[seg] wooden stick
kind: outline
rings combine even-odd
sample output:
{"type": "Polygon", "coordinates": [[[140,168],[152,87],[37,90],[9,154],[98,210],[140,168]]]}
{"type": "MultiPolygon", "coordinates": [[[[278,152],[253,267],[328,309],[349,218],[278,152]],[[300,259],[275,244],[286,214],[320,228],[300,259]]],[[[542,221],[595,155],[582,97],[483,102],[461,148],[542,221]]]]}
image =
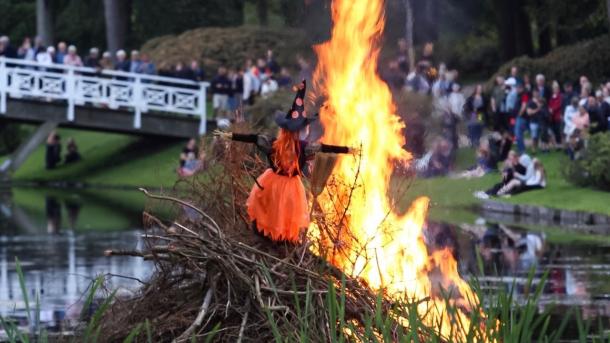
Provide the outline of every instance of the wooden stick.
{"type": "Polygon", "coordinates": [[[207,291],[204,297],[204,300],[202,304],[199,312],[194,322],[177,338],[172,341],[172,343],[177,343],[187,341],[201,324],[208,310],[215,288],[215,281],[207,291]]]}

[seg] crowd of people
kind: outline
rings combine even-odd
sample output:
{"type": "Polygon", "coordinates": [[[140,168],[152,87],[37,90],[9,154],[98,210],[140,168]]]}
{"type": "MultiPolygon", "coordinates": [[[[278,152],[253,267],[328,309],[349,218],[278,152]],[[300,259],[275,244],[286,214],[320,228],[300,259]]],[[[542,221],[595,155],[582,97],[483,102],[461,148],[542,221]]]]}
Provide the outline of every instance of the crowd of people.
{"type": "MultiPolygon", "coordinates": [[[[62,150],[61,137],[57,132],[53,131],[49,135],[46,142],[45,163],[46,170],[51,170],[57,168],[62,162],[62,150]]],[[[63,159],[63,164],[66,165],[78,162],[82,159],[76,143],[74,139],[70,138],[65,146],[67,151],[63,159]]]]}
{"type": "MultiPolygon", "coordinates": [[[[572,160],[579,159],[585,150],[589,136],[608,131],[610,127],[610,82],[596,86],[585,76],[581,76],[577,82],[548,81],[543,74],[536,74],[532,83],[529,75],[521,72],[517,66],[511,68],[509,75],[496,77],[494,87],[486,91],[482,85],[475,85],[467,96],[458,82],[458,72],[447,68],[442,63],[437,70],[427,60],[417,64],[417,69],[403,78],[401,83],[385,78],[389,86],[433,96],[436,114],[441,118],[442,132],[429,151],[417,162],[421,176],[432,177],[451,174],[456,157],[457,149],[461,146],[469,145],[476,150],[476,165],[464,172],[452,174],[466,178],[479,177],[498,170],[498,166],[504,166],[501,187],[487,192],[477,192],[478,197],[507,196],[521,192],[546,187],[545,169],[540,160],[531,158],[528,154],[547,153],[553,150],[564,151],[572,160]],[[465,138],[459,134],[459,125],[464,126],[465,138]],[[518,165],[525,170],[519,171],[518,165]]],[[[391,63],[395,69],[397,60],[391,63]]]]}

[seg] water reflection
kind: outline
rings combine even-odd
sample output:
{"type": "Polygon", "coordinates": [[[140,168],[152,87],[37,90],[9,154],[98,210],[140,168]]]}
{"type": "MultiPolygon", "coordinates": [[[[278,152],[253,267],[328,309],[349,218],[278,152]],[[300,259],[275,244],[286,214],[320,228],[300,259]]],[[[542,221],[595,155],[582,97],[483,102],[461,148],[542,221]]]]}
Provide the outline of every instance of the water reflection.
{"type": "Polygon", "coordinates": [[[40,309],[40,322],[51,329],[61,329],[68,319],[77,320],[82,308],[84,297],[94,279],[100,275],[118,275],[130,277],[108,277],[107,289],[119,289],[119,294],[134,292],[140,284],[137,280],[146,280],[152,269],[150,263],[131,257],[103,257],[104,249],[137,249],[142,245],[141,231],[132,225],[133,219],[142,217],[138,211],[128,212],[132,219],[116,220],[126,215],[125,208],[113,208],[112,202],[89,201],[87,197],[72,192],[62,193],[55,191],[51,193],[41,192],[35,197],[27,194],[28,203],[17,203],[18,196],[12,197],[5,194],[0,207],[0,316],[16,318],[23,326],[34,325],[27,322],[25,301],[16,270],[15,258],[19,259],[24,275],[27,294],[31,308],[35,307],[35,299],[39,295],[40,309]],[[109,226],[105,227],[103,222],[105,217],[109,226]],[[121,226],[115,223],[127,223],[121,226]]]}
{"type": "Polygon", "coordinates": [[[610,317],[610,290],[607,285],[610,279],[609,248],[603,245],[550,242],[544,233],[532,232],[498,223],[487,223],[479,218],[474,224],[463,224],[459,226],[433,222],[428,223],[426,233],[427,244],[432,250],[450,248],[458,261],[461,274],[467,276],[478,275],[482,288],[512,290],[517,301],[525,302],[531,295],[532,289],[527,288],[529,273],[533,270],[533,283],[536,287],[542,280],[544,273],[548,271],[548,279],[544,287],[540,305],[540,312],[551,306],[555,306],[558,314],[570,307],[579,307],[581,316],[586,319],[602,317],[610,317]],[[482,271],[477,260],[477,252],[480,257],[482,271]]]}

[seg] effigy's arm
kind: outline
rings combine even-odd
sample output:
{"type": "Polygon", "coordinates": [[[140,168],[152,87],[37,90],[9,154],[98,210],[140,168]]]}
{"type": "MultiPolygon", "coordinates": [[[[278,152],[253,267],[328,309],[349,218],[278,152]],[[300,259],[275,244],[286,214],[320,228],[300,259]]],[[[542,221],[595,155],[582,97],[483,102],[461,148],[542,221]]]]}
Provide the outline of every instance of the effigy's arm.
{"type": "Polygon", "coordinates": [[[352,153],[353,149],[348,147],[324,144],[320,143],[311,143],[306,146],[305,152],[307,157],[313,157],[317,153],[321,152],[324,153],[343,154],[347,154],[352,153]]]}

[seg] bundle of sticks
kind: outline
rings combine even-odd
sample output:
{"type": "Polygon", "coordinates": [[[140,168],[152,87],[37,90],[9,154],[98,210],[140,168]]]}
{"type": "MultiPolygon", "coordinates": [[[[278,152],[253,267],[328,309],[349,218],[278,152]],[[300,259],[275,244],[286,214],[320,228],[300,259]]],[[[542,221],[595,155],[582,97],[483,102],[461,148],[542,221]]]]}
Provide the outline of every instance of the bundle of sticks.
{"type": "Polygon", "coordinates": [[[178,211],[165,218],[144,212],[144,222],[147,229],[143,235],[146,247],[141,250],[128,251],[106,250],[108,256],[137,256],[154,262],[155,272],[135,297],[117,300],[106,316],[101,336],[107,341],[122,341],[134,327],[147,320],[154,334],[154,341],[183,342],[204,340],[214,334],[214,341],[238,342],[253,341],[265,342],[274,340],[274,335],[278,333],[287,341],[297,341],[306,334],[309,341],[327,341],[329,337],[337,335],[328,309],[329,301],[344,302],[345,319],[363,324],[365,313],[374,313],[377,296],[359,281],[348,277],[321,258],[311,253],[307,242],[297,246],[279,244],[256,235],[249,226],[244,203],[252,184],[252,179],[264,169],[264,163],[246,146],[217,142],[215,160],[207,171],[200,176],[178,184],[172,191],[158,196],[142,190],[151,200],[156,213],[171,207],[178,211]],[[307,325],[303,325],[302,318],[307,318],[307,325]]]}

